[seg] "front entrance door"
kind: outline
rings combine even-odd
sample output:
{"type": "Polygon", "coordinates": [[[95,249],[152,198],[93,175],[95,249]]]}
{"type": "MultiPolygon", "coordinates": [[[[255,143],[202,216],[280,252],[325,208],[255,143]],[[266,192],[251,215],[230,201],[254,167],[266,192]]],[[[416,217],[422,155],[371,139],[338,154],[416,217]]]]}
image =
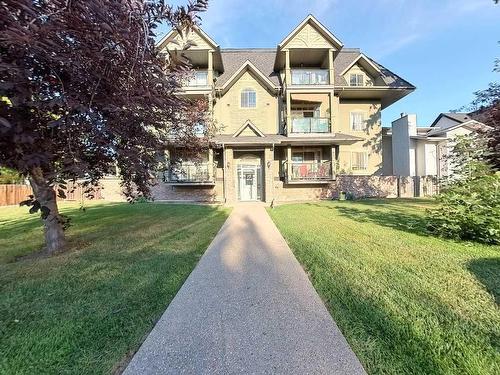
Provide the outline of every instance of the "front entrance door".
{"type": "Polygon", "coordinates": [[[259,165],[238,165],[238,190],[239,200],[244,201],[255,201],[261,199],[260,194],[260,190],[261,180],[260,175],[261,169],[259,165]]]}

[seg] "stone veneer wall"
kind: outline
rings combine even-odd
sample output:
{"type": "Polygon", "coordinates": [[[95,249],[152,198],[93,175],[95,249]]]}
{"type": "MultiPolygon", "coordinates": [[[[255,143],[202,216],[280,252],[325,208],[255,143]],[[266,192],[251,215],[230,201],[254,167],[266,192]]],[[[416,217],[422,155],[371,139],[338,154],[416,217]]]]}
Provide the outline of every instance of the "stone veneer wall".
{"type": "MultiPolygon", "coordinates": [[[[279,180],[266,179],[266,183],[273,188],[266,188],[265,192],[267,196],[266,202],[306,201],[310,200],[333,199],[339,198],[340,192],[345,192],[354,198],[378,198],[413,197],[417,196],[421,197],[434,195],[439,192],[437,180],[434,176],[414,177],[380,176],[361,176],[341,175],[334,181],[328,184],[305,184],[299,185],[285,184],[279,180]]],[[[222,169],[218,168],[215,186],[181,186],[171,185],[160,182],[152,188],[154,200],[212,202],[224,202],[223,189],[223,174],[222,169]]],[[[102,188],[102,198],[109,201],[124,201],[125,199],[121,192],[118,179],[105,179],[101,181],[102,188]]],[[[234,184],[229,184],[228,189],[234,184]]]]}

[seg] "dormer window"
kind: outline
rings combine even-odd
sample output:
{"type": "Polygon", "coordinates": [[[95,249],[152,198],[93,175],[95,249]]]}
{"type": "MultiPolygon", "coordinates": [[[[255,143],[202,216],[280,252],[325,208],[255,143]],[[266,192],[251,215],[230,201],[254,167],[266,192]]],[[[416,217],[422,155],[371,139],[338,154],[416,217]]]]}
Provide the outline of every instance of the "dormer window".
{"type": "Polygon", "coordinates": [[[362,74],[350,74],[350,86],[364,86],[364,75],[362,74]]]}
{"type": "Polygon", "coordinates": [[[256,106],[256,92],[253,88],[248,88],[241,91],[241,102],[240,104],[241,108],[255,108],[256,106]]]}

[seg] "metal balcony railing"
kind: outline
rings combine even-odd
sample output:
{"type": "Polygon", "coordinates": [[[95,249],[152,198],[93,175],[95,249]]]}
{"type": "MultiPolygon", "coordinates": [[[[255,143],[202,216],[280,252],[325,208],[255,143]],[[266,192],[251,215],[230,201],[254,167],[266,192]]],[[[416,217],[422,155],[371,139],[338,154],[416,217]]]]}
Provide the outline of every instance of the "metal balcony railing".
{"type": "Polygon", "coordinates": [[[203,163],[184,162],[184,163],[177,164],[173,165],[166,171],[164,176],[165,182],[178,183],[209,183],[215,181],[215,165],[207,162],[203,163]]]}
{"type": "Polygon", "coordinates": [[[330,118],[308,117],[310,118],[292,118],[292,122],[290,130],[291,133],[330,133],[331,129],[330,128],[330,118]]]}
{"type": "Polygon", "coordinates": [[[325,69],[292,69],[291,76],[291,81],[292,85],[329,85],[329,71],[325,69]]]}
{"type": "MultiPolygon", "coordinates": [[[[287,180],[292,182],[299,181],[311,181],[332,180],[332,165],[330,161],[325,162],[313,161],[311,162],[291,162],[291,175],[287,176],[287,180]]],[[[285,162],[285,171],[288,171],[288,166],[285,162]]]]}

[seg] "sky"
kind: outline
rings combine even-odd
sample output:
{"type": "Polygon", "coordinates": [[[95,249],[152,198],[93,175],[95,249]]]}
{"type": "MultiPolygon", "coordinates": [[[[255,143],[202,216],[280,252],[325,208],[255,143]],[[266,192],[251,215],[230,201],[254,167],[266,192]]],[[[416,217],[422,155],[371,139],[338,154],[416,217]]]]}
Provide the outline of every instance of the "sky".
{"type": "MultiPolygon", "coordinates": [[[[201,28],[223,48],[243,48],[262,47],[273,48],[308,15],[312,14],[348,47],[355,47],[417,87],[413,93],[382,111],[382,125],[387,126],[402,113],[416,113],[419,126],[427,126],[442,112],[457,109],[471,102],[474,91],[486,88],[489,82],[500,80],[500,73],[493,72],[494,59],[500,57],[500,5],[494,5],[493,0],[209,0],[209,9],[202,14],[201,28]]],[[[173,4],[181,4],[187,1],[173,0],[173,4]]]]}

